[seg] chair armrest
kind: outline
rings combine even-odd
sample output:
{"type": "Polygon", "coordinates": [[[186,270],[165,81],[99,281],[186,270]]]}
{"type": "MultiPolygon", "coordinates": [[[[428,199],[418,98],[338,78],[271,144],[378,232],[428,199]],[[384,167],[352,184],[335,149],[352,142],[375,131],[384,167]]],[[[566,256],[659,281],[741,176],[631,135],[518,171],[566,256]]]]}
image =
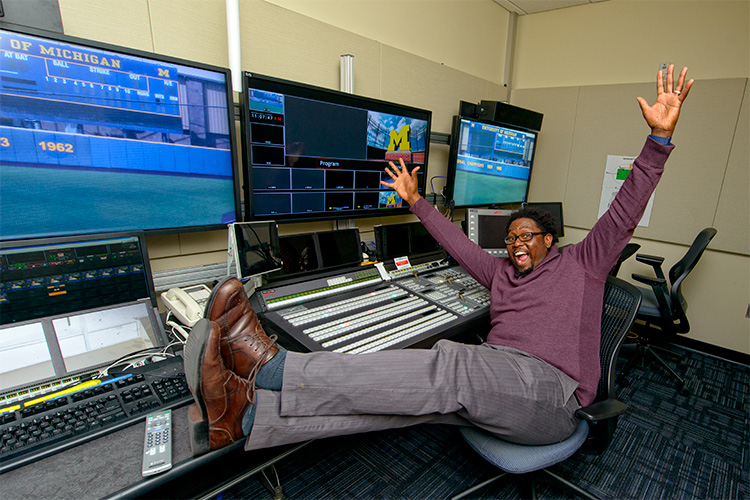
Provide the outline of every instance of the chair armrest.
{"type": "Polygon", "coordinates": [[[601,420],[609,419],[623,414],[628,408],[626,404],[616,399],[610,398],[578,409],[575,413],[575,416],[580,419],[583,419],[589,422],[597,422],[601,420]]]}
{"type": "Polygon", "coordinates": [[[639,262],[647,264],[652,266],[657,277],[664,279],[665,276],[662,270],[662,265],[664,261],[663,257],[644,254],[636,254],[635,259],[639,262]]]}
{"type": "Polygon", "coordinates": [[[648,276],[633,273],[635,274],[631,275],[633,279],[639,282],[649,285],[653,288],[660,286],[666,286],[666,279],[662,278],[656,278],[648,276]]]}

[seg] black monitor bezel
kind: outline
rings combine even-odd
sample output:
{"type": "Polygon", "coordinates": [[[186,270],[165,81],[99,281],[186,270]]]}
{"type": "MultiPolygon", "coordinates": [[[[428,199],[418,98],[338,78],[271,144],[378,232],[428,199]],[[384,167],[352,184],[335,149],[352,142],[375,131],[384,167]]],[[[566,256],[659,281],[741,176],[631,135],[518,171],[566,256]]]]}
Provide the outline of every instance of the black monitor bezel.
{"type": "Polygon", "coordinates": [[[521,203],[525,203],[528,199],[534,163],[538,146],[539,131],[526,128],[517,125],[464,115],[454,115],[452,124],[448,163],[446,177],[446,185],[444,189],[444,194],[447,206],[452,209],[456,208],[489,207],[497,207],[521,203]],[[526,191],[523,199],[504,200],[500,199],[488,203],[468,204],[456,204],[454,197],[454,191],[456,178],[459,141],[462,120],[467,120],[478,123],[504,128],[534,135],[535,141],[530,168],[529,179],[526,184],[526,191]]]}
{"type": "Polygon", "coordinates": [[[409,206],[405,201],[402,207],[354,210],[337,212],[301,214],[285,214],[255,215],[253,208],[253,177],[250,142],[250,123],[247,99],[248,89],[252,88],[316,99],[337,104],[427,120],[427,139],[425,143],[425,158],[420,173],[419,193],[424,196],[426,191],[430,144],[429,138],[432,124],[432,111],[402,104],[366,97],[247,71],[242,75],[242,102],[240,107],[242,155],[242,164],[244,180],[243,190],[245,213],[245,220],[275,220],[279,223],[328,220],[336,220],[397,215],[409,213],[409,206]]]}
{"type": "MultiPolygon", "coordinates": [[[[38,37],[60,42],[75,44],[95,49],[109,51],[126,55],[170,63],[223,74],[226,82],[226,96],[229,137],[232,166],[234,209],[235,221],[242,221],[242,208],[240,184],[240,172],[234,103],[234,92],[232,86],[232,77],[230,69],[214,65],[136,49],[38,29],[22,26],[2,24],[0,29],[18,34],[38,37]]],[[[145,228],[135,227],[131,229],[125,229],[117,232],[131,232],[142,231],[147,235],[155,235],[172,234],[225,229],[228,222],[191,226],[181,226],[154,228],[145,228]]],[[[24,236],[12,240],[39,239],[61,237],[68,234],[56,234],[52,235],[24,236]]],[[[92,235],[102,233],[90,232],[81,234],[92,235]]],[[[0,235],[0,240],[10,239],[0,235]]],[[[169,197],[169,192],[163,194],[169,197]]]]}

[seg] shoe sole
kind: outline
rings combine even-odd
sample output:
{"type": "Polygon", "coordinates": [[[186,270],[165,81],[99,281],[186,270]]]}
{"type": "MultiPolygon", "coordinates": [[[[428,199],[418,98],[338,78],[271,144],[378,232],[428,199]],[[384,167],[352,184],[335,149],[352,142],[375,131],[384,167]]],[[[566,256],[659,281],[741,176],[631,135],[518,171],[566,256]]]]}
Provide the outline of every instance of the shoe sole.
{"type": "MultiPolygon", "coordinates": [[[[216,294],[211,293],[207,301],[204,312],[204,317],[209,319],[209,312],[213,306],[214,299],[216,294]]],[[[220,287],[230,280],[237,279],[233,277],[229,276],[222,279],[213,287],[212,292],[215,290],[218,291],[220,287]]]]}
{"type": "Polygon", "coordinates": [[[210,444],[208,427],[208,423],[202,416],[201,411],[197,404],[192,404],[188,409],[188,430],[192,454],[195,457],[202,455],[210,451],[210,444]]]}
{"type": "Polygon", "coordinates": [[[209,451],[208,420],[207,412],[201,391],[201,368],[206,342],[210,333],[210,324],[208,320],[203,319],[194,325],[187,339],[184,350],[184,369],[187,383],[193,395],[196,404],[190,406],[188,416],[190,441],[194,457],[209,451]]]}

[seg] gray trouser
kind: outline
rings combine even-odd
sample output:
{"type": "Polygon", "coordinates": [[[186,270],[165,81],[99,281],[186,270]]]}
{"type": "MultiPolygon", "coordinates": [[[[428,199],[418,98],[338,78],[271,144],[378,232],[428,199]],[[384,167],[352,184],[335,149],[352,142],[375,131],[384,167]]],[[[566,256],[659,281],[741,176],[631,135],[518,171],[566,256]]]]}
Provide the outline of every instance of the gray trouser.
{"type": "Polygon", "coordinates": [[[245,446],[247,450],[264,448],[319,438],[400,427],[429,422],[462,425],[474,424],[510,441],[526,444],[546,444],[560,441],[571,434],[577,423],[574,413],[579,406],[574,396],[578,383],[540,359],[515,349],[485,344],[479,346],[440,341],[430,350],[411,349],[359,355],[319,352],[303,354],[288,352],[285,364],[282,391],[257,390],[254,424],[245,446]]]}

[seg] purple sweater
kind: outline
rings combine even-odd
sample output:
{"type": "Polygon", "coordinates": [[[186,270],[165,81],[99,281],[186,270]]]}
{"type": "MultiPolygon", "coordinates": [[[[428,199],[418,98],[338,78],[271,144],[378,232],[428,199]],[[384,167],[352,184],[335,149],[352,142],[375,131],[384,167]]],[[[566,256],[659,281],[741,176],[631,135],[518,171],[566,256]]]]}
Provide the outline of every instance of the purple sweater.
{"type": "Polygon", "coordinates": [[[423,198],[410,207],[429,231],[472,277],[491,291],[490,320],[491,328],[486,341],[491,344],[509,346],[539,357],[580,383],[576,393],[582,406],[590,404],[595,398],[600,371],[599,360],[601,315],[605,282],[608,274],[631,237],[660,178],[673,145],[661,145],[649,138],[610,207],[581,242],[565,247],[563,252],[554,245],[542,263],[527,275],[518,277],[509,259],[493,257],[468,239],[461,230],[438,212],[423,198]]]}

